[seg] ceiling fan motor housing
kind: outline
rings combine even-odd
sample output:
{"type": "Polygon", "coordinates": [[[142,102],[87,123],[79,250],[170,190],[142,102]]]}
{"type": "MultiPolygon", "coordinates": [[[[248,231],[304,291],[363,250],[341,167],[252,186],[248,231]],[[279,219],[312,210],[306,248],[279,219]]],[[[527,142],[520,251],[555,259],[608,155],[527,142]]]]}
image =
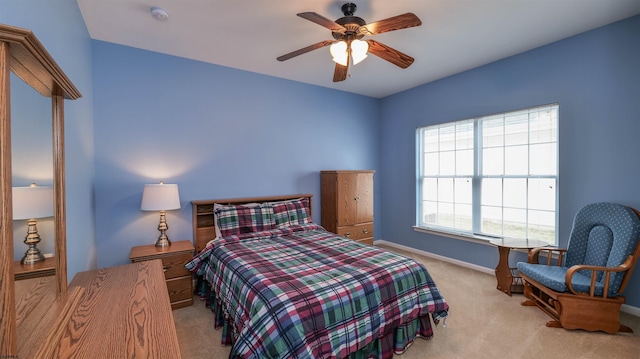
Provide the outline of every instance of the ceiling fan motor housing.
{"type": "Polygon", "coordinates": [[[357,8],[356,4],[352,3],[346,3],[341,7],[344,17],[338,19],[334,22],[342,26],[347,30],[343,33],[339,32],[332,32],[333,37],[337,40],[351,41],[355,39],[360,39],[365,36],[360,31],[360,27],[366,25],[366,21],[360,17],[354,16],[354,14],[357,8]]]}
{"type": "Polygon", "coordinates": [[[353,16],[357,8],[356,4],[352,3],[346,3],[341,7],[342,13],[343,11],[344,16],[353,16]]]}

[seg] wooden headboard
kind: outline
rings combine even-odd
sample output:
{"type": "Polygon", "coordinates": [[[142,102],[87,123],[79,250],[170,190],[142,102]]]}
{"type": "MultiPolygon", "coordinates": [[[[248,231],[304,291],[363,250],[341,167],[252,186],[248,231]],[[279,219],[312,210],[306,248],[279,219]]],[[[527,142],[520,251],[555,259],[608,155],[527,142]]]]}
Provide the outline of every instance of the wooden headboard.
{"type": "Polygon", "coordinates": [[[194,245],[198,253],[204,249],[209,241],[215,238],[215,224],[213,210],[215,204],[232,205],[255,203],[271,202],[301,198],[308,198],[309,204],[309,214],[312,215],[311,204],[312,194],[298,194],[294,195],[273,196],[261,197],[238,198],[228,199],[206,200],[197,200],[191,201],[193,213],[192,219],[193,225],[193,231],[194,245]]]}

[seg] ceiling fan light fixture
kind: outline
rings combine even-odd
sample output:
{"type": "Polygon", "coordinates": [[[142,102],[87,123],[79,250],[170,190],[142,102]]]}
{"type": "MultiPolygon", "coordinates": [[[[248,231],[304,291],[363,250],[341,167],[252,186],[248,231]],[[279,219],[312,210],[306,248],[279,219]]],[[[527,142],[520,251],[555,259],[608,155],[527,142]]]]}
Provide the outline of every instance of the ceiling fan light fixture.
{"type": "Polygon", "coordinates": [[[367,58],[370,53],[403,69],[408,67],[415,61],[412,57],[397,50],[374,40],[359,40],[366,36],[370,36],[397,30],[405,29],[422,25],[421,20],[414,14],[409,12],[374,22],[368,23],[363,19],[354,15],[357,7],[354,3],[347,3],[342,6],[343,17],[339,18],[334,21],[314,12],[306,12],[298,13],[297,16],[322,26],[331,31],[333,39],[321,41],[275,58],[279,61],[284,61],[311,51],[329,46],[332,59],[336,63],[332,82],[344,81],[348,77],[349,63],[355,65],[367,58]]]}
{"type": "Polygon", "coordinates": [[[359,63],[367,57],[367,54],[369,46],[367,42],[366,41],[358,40],[357,39],[351,42],[351,49],[352,57],[354,65],[358,64],[359,63]]]}
{"type": "Polygon", "coordinates": [[[343,66],[347,66],[348,56],[347,47],[347,43],[344,41],[340,41],[335,43],[330,46],[330,52],[332,56],[332,60],[337,63],[343,66]]]}

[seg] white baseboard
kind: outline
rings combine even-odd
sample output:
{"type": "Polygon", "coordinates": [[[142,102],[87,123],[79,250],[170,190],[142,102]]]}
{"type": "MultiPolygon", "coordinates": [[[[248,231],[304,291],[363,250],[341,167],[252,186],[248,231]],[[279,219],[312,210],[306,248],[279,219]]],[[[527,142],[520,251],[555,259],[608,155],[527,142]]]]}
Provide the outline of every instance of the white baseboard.
{"type": "MultiPolygon", "coordinates": [[[[495,274],[495,269],[489,268],[447,257],[410,247],[395,243],[383,240],[375,240],[373,244],[382,244],[418,254],[426,257],[435,259],[450,263],[481,272],[493,275],[495,274]]],[[[634,316],[640,317],[640,308],[624,304],[621,306],[621,311],[634,316]]]]}

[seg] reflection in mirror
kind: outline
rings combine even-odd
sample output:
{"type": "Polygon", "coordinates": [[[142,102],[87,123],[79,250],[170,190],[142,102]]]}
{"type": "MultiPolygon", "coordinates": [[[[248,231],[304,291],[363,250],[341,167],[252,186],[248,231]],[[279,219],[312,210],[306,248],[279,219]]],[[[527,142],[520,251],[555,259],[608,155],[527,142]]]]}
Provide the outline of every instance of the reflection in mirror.
{"type": "Polygon", "coordinates": [[[43,96],[25,83],[11,72],[10,86],[11,106],[11,132],[13,212],[14,264],[16,283],[15,287],[16,323],[18,353],[29,353],[30,326],[21,324],[31,321],[40,321],[51,308],[56,297],[55,278],[55,263],[53,259],[42,258],[34,263],[26,263],[22,261],[33,262],[37,254],[27,254],[31,249],[25,242],[27,237],[33,238],[36,227],[39,240],[37,247],[42,256],[53,256],[55,249],[55,234],[53,198],[53,148],[51,114],[51,99],[43,96]],[[38,187],[44,190],[46,199],[41,208],[34,207],[34,196],[22,196],[25,191],[29,191],[32,183],[36,183],[38,187]],[[37,227],[34,226],[33,219],[37,219],[37,227]]]}
{"type": "MultiPolygon", "coordinates": [[[[52,147],[51,100],[37,92],[12,73],[10,82],[11,90],[11,105],[12,187],[29,187],[33,182],[40,186],[53,186],[53,152],[52,147]]],[[[37,229],[40,239],[37,247],[44,256],[53,255],[55,246],[53,212],[52,215],[37,219],[37,229]]],[[[14,260],[18,261],[22,259],[29,248],[24,242],[29,232],[29,218],[18,219],[14,217],[14,260]]],[[[14,197],[14,207],[17,201],[14,197]]],[[[43,213],[35,213],[39,215],[43,213]]]]}
{"type": "Polygon", "coordinates": [[[28,230],[24,242],[28,248],[21,260],[21,264],[28,265],[46,260],[44,255],[37,246],[40,243],[41,239],[37,229],[37,220],[45,218],[53,217],[54,212],[53,203],[53,186],[38,186],[33,182],[29,187],[12,187],[13,201],[13,220],[28,220],[28,230]]]}

